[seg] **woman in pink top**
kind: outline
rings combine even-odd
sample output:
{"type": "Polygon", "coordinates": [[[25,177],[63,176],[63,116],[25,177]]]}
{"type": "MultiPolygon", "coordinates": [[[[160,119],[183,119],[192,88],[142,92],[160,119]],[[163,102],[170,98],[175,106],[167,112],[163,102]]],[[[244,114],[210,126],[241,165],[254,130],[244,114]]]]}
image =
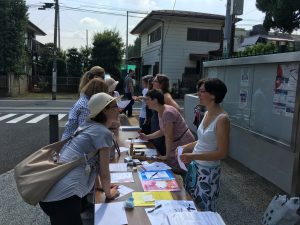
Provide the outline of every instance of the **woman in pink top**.
{"type": "Polygon", "coordinates": [[[149,108],[154,110],[158,112],[159,120],[159,124],[160,130],[157,131],[148,135],[141,133],[140,136],[141,139],[148,140],[160,137],[165,135],[166,155],[164,156],[160,156],[157,158],[165,162],[172,168],[174,172],[180,174],[184,174],[184,171],[180,169],[179,165],[175,156],[175,151],[177,147],[187,144],[195,140],[185,121],[178,110],[172,106],[165,104],[164,97],[163,93],[158,90],[153,89],[149,91],[146,95],[146,102],[149,108]]]}

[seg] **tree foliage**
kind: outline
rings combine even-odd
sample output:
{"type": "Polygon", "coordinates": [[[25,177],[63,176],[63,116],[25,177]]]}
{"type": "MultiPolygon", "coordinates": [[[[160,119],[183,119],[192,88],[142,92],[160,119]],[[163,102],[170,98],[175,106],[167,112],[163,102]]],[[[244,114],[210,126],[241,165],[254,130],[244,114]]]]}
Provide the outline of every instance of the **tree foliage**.
{"type": "Polygon", "coordinates": [[[137,38],[135,39],[137,40],[135,40],[133,45],[129,45],[128,48],[128,58],[136,57],[140,57],[141,51],[141,38],[139,37],[137,38]]]}
{"type": "Polygon", "coordinates": [[[83,57],[81,53],[76,49],[78,48],[72,48],[67,50],[66,56],[67,72],[68,76],[73,77],[79,77],[81,76],[83,72],[82,67],[83,69],[83,57]]]}
{"type": "MultiPolygon", "coordinates": [[[[45,45],[41,47],[40,51],[40,55],[38,61],[38,74],[42,76],[52,76],[53,62],[54,43],[46,43],[45,45]]],[[[66,64],[65,62],[66,54],[62,51],[58,49],[57,54],[58,59],[57,60],[57,76],[61,77],[66,75],[66,64]]]]}
{"type": "Polygon", "coordinates": [[[82,55],[83,71],[86,71],[90,69],[91,67],[91,57],[92,49],[87,47],[81,47],[80,50],[80,54],[82,55]]]}
{"type": "Polygon", "coordinates": [[[104,68],[107,73],[115,74],[119,72],[122,61],[122,58],[124,54],[124,48],[123,50],[124,45],[120,36],[119,32],[115,30],[105,30],[104,32],[100,33],[96,33],[94,36],[92,52],[92,62],[93,66],[98,65],[104,68]]]}
{"type": "Polygon", "coordinates": [[[256,0],[256,7],[261,11],[265,13],[265,17],[263,25],[264,25],[265,29],[269,31],[271,29],[278,30],[282,32],[291,33],[296,30],[300,27],[300,0],[256,0]]]}
{"type": "Polygon", "coordinates": [[[0,40],[0,71],[6,73],[10,72],[21,73],[25,66],[21,65],[26,61],[25,42],[25,36],[27,21],[27,8],[24,0],[13,0],[15,1],[7,0],[1,0],[0,3],[0,40]]]}

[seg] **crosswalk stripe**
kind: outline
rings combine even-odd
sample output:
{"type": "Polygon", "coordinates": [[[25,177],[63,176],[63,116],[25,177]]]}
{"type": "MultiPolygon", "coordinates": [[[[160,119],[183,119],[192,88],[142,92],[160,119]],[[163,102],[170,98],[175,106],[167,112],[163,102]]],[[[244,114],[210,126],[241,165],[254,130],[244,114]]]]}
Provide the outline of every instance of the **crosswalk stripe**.
{"type": "Polygon", "coordinates": [[[2,116],[0,117],[0,121],[1,121],[14,116],[18,114],[8,114],[4,116],[2,116]]]}
{"type": "Polygon", "coordinates": [[[58,114],[58,120],[60,120],[68,114],[58,114]]]}
{"type": "Polygon", "coordinates": [[[34,114],[24,114],[24,115],[11,120],[5,123],[16,123],[33,115],[34,114]]]}
{"type": "Polygon", "coordinates": [[[36,123],[45,118],[49,116],[49,114],[42,114],[38,116],[29,121],[25,122],[28,123],[36,123]]]}

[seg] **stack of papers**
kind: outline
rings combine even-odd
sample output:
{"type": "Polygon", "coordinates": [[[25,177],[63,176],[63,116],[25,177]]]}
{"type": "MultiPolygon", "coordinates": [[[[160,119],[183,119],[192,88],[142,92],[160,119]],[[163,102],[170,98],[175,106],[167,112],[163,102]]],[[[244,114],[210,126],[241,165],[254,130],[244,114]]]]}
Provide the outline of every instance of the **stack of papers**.
{"type": "Polygon", "coordinates": [[[171,192],[167,191],[164,191],[160,192],[134,192],[133,191],[132,196],[134,199],[134,206],[153,206],[155,205],[155,201],[160,200],[172,200],[173,198],[171,192]]]}
{"type": "Polygon", "coordinates": [[[133,142],[134,143],[144,143],[149,142],[147,140],[143,140],[138,138],[131,138],[133,139],[128,139],[125,141],[131,143],[132,140],[133,142]]]}
{"type": "MultiPolygon", "coordinates": [[[[169,223],[167,217],[168,214],[172,213],[181,212],[179,213],[186,212],[192,212],[196,211],[196,208],[193,201],[179,200],[157,200],[159,201],[155,201],[155,207],[160,206],[162,206],[153,211],[154,208],[149,208],[145,209],[145,210],[152,225],[159,225],[164,224],[168,225],[169,223]]],[[[186,223],[182,223],[179,225],[186,225],[186,223]]],[[[205,223],[202,225],[206,225],[205,223]]]]}
{"type": "Polygon", "coordinates": [[[127,172],[127,163],[111,163],[110,162],[109,167],[110,172],[127,172]]]}
{"type": "Polygon", "coordinates": [[[120,126],[120,129],[123,131],[139,131],[142,129],[138,126],[120,126]]]}
{"type": "Polygon", "coordinates": [[[166,164],[162,162],[154,162],[152,163],[144,162],[142,166],[141,167],[142,170],[151,171],[167,170],[169,170],[172,168],[170,167],[166,164]]]}
{"type": "Polygon", "coordinates": [[[225,225],[225,223],[219,214],[215,212],[178,212],[176,213],[172,213],[167,215],[167,219],[168,223],[164,223],[164,224],[175,225],[183,225],[181,224],[188,225],[225,225]]]}
{"type": "Polygon", "coordinates": [[[111,179],[111,183],[130,183],[134,182],[134,181],[133,177],[132,172],[112,172],[114,173],[110,173],[111,179]]]}
{"type": "Polygon", "coordinates": [[[127,219],[125,210],[123,206],[125,202],[114,202],[116,203],[111,203],[95,204],[95,213],[94,224],[97,225],[108,224],[121,225],[128,224],[128,220],[127,219]]]}

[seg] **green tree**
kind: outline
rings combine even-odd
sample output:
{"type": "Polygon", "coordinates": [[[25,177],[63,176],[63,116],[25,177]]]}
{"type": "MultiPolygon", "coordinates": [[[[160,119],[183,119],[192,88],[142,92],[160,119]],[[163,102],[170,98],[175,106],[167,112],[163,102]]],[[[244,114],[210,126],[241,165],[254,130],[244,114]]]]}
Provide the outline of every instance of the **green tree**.
{"type": "Polygon", "coordinates": [[[115,30],[105,30],[104,32],[95,34],[93,39],[92,58],[92,64],[94,65],[98,65],[104,68],[107,73],[115,74],[119,72],[122,61],[122,58],[124,54],[124,48],[123,50],[124,45],[121,38],[119,33],[115,30]]]}
{"type": "Polygon", "coordinates": [[[78,48],[72,48],[67,50],[66,56],[67,72],[68,76],[73,77],[79,77],[82,75],[83,69],[82,71],[83,65],[83,60],[82,54],[76,49],[78,48]]]}
{"type": "Polygon", "coordinates": [[[292,33],[295,29],[297,30],[300,26],[300,0],[256,0],[256,7],[261,11],[265,13],[265,18],[263,24],[266,30],[269,31],[271,28],[285,33],[292,33]]]}
{"type": "Polygon", "coordinates": [[[141,38],[139,37],[137,38],[135,39],[137,40],[135,40],[133,45],[129,45],[128,48],[128,58],[136,57],[140,57],[141,51],[141,38]]]}
{"type": "Polygon", "coordinates": [[[25,43],[25,34],[27,22],[27,8],[24,0],[13,0],[15,1],[7,0],[1,0],[0,3],[0,40],[0,71],[6,74],[9,72],[13,72],[17,74],[24,72],[23,69],[25,67],[24,64],[27,61],[24,43],[25,43]]]}
{"type": "Polygon", "coordinates": [[[83,67],[83,71],[86,71],[90,69],[91,67],[91,55],[92,49],[90,48],[85,47],[81,47],[80,50],[80,52],[82,56],[83,67]]]}
{"type": "MultiPolygon", "coordinates": [[[[40,52],[40,54],[38,62],[38,74],[42,76],[52,76],[53,63],[54,43],[46,43],[45,45],[41,47],[40,52]]],[[[66,76],[66,65],[65,61],[66,55],[62,50],[58,49],[57,54],[58,59],[57,66],[57,72],[58,70],[57,76],[66,76]]]]}

